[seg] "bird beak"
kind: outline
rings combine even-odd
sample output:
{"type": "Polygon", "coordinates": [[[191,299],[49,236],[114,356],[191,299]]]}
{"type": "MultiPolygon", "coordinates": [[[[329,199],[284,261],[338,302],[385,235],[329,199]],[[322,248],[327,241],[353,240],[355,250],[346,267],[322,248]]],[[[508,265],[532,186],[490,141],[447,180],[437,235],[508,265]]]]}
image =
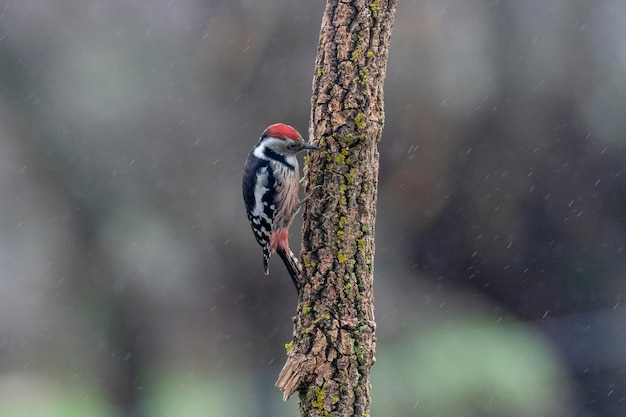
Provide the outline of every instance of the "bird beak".
{"type": "Polygon", "coordinates": [[[303,148],[303,149],[312,150],[319,150],[320,148],[314,145],[308,143],[304,143],[303,148]]]}

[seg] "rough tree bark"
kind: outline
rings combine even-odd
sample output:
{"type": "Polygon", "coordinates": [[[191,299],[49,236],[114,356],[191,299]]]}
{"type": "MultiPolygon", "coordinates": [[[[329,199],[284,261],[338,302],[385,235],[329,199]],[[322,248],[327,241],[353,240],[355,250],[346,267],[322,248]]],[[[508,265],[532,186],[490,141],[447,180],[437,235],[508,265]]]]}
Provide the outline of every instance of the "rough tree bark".
{"type": "Polygon", "coordinates": [[[377,144],[381,137],[384,121],[383,90],[390,35],[396,4],[396,0],[328,0],[322,23],[313,84],[312,108],[309,135],[313,143],[321,147],[321,151],[311,153],[305,176],[308,192],[314,191],[304,210],[302,258],[304,268],[293,340],[288,346],[288,357],[276,384],[283,392],[285,399],[296,391],[300,393],[300,411],[302,416],[368,416],[370,408],[370,369],[375,360],[375,327],[373,301],[374,230],[378,175],[378,155],[377,144]]]}

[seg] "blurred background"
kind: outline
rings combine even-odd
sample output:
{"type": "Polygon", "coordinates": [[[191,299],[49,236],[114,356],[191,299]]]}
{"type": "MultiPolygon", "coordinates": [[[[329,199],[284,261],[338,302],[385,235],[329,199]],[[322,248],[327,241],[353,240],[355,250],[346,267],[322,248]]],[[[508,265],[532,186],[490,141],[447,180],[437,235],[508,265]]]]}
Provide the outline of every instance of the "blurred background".
{"type": "MultiPolygon", "coordinates": [[[[243,161],[265,127],[281,120],[307,134],[311,88],[323,1],[199,0],[5,0],[0,2],[0,416],[178,416],[297,416],[296,397],[284,404],[274,383],[285,358],[284,344],[290,340],[297,299],[284,267],[273,258],[270,278],[263,275],[261,254],[245,217],[240,188],[243,161]]],[[[375,279],[378,351],[373,373],[373,416],[624,416],[626,406],[626,3],[620,0],[400,0],[393,33],[386,84],[386,127],[380,144],[381,166],[376,241],[375,279]]],[[[292,247],[299,248],[299,223],[292,235],[292,247]]]]}

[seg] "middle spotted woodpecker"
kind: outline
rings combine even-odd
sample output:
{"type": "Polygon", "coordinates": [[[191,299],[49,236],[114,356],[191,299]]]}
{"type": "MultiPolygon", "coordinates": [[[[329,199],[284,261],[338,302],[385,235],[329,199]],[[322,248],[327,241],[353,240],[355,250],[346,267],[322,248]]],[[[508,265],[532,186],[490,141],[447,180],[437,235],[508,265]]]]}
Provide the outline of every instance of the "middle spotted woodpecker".
{"type": "Polygon", "coordinates": [[[262,247],[265,275],[269,274],[269,260],[272,252],[276,252],[284,262],[297,290],[299,290],[299,278],[301,267],[298,260],[289,247],[288,234],[290,225],[301,204],[299,197],[299,167],[296,154],[301,151],[319,148],[306,142],[294,128],[286,124],[278,123],[271,125],[264,131],[255,147],[251,150],[245,163],[242,184],[243,197],[248,218],[257,241],[262,247]]]}

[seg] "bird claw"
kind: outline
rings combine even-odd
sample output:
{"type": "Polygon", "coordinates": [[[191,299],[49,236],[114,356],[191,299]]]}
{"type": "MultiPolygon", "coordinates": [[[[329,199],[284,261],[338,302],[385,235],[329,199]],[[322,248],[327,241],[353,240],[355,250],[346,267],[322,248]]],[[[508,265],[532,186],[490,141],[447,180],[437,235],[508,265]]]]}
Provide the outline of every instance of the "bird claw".
{"type": "Polygon", "coordinates": [[[298,209],[308,200],[312,197],[313,194],[317,189],[322,188],[322,185],[318,185],[314,186],[311,192],[304,197],[298,204],[298,209]]]}

